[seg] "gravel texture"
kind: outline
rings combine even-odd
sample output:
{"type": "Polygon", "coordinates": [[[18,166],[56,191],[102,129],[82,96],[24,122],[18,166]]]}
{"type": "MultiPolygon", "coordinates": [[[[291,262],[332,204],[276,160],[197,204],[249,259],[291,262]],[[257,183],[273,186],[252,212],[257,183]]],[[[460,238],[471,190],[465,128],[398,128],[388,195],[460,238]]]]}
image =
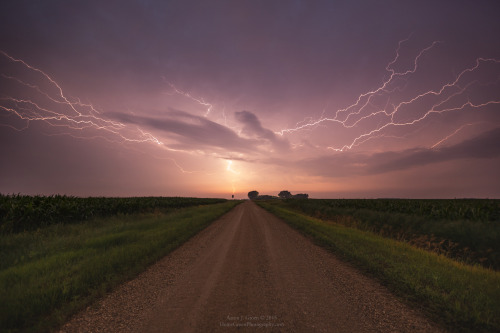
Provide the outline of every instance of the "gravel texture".
{"type": "Polygon", "coordinates": [[[334,255],[319,247],[277,218],[249,201],[238,206],[192,238],[182,246],[155,264],[135,279],[122,285],[102,299],[75,316],[61,328],[60,332],[214,332],[251,331],[258,330],[264,332],[438,332],[442,330],[417,311],[399,300],[378,282],[364,275],[350,265],[339,260],[334,255]]]}

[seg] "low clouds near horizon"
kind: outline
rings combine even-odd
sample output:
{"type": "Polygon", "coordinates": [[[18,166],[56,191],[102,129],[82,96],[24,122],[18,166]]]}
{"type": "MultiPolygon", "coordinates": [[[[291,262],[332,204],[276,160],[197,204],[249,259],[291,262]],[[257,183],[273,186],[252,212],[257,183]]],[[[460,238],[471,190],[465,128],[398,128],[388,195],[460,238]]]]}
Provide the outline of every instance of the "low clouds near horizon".
{"type": "MultiPolygon", "coordinates": [[[[484,159],[500,157],[500,127],[482,133],[474,137],[453,145],[435,148],[413,148],[397,151],[389,151],[373,153],[350,151],[334,152],[311,158],[300,158],[300,153],[295,160],[289,160],[281,156],[270,157],[266,152],[268,148],[283,153],[290,151],[290,144],[286,138],[278,135],[264,126],[256,115],[249,111],[240,111],[234,112],[234,118],[241,127],[239,131],[210,120],[205,117],[191,114],[180,110],[171,109],[160,116],[150,117],[115,112],[106,114],[111,118],[126,123],[145,127],[157,131],[170,142],[166,145],[171,148],[190,151],[195,150],[208,152],[217,151],[223,159],[237,160],[253,164],[261,163],[287,169],[299,169],[307,174],[329,178],[346,177],[362,175],[374,175],[405,170],[448,161],[464,159],[484,159]],[[261,158],[253,158],[259,154],[261,158]]],[[[306,149],[308,153],[318,154],[320,150],[310,144],[306,149]]]]}
{"type": "Polygon", "coordinates": [[[235,117],[237,121],[243,125],[241,132],[244,135],[250,137],[255,137],[262,140],[269,142],[275,150],[279,150],[281,151],[290,149],[290,143],[284,138],[277,135],[272,131],[268,129],[263,127],[260,121],[257,116],[253,113],[248,111],[240,111],[235,113],[235,117]]]}
{"type": "Polygon", "coordinates": [[[46,1],[0,1],[0,175],[0,192],[87,195],[208,195],[230,197],[234,193],[247,193],[254,188],[268,192],[286,189],[295,192],[317,193],[350,192],[362,197],[366,191],[384,191],[392,196],[500,197],[499,159],[500,95],[500,19],[500,2],[445,1],[363,1],[355,2],[319,1],[198,1],[196,5],[188,1],[46,1]]]}
{"type": "Polygon", "coordinates": [[[290,147],[289,142],[284,138],[278,136],[270,130],[263,127],[259,119],[254,113],[247,111],[234,112],[234,116],[236,120],[242,127],[239,135],[234,129],[210,120],[206,117],[191,114],[187,112],[170,108],[169,110],[154,117],[148,116],[139,116],[134,114],[115,112],[105,113],[110,118],[128,124],[132,124],[159,131],[160,135],[156,134],[166,139],[168,147],[183,150],[193,150],[214,149],[231,153],[245,153],[250,154],[259,152],[261,146],[270,146],[273,150],[287,151],[290,147]]]}
{"type": "Polygon", "coordinates": [[[413,148],[400,151],[392,151],[376,153],[373,154],[345,151],[313,158],[298,160],[296,163],[301,169],[313,175],[327,177],[346,177],[360,175],[373,175],[405,170],[448,161],[464,159],[483,159],[496,158],[500,157],[500,127],[495,129],[482,133],[470,139],[465,140],[457,144],[440,148],[413,148]]]}

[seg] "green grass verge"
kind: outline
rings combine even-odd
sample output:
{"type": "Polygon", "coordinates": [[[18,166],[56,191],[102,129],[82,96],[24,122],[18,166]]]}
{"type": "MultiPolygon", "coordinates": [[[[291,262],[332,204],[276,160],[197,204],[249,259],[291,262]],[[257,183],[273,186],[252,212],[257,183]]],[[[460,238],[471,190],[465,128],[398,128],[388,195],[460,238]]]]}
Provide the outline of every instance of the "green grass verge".
{"type": "Polygon", "coordinates": [[[426,313],[452,330],[482,332],[500,331],[500,273],[478,266],[471,266],[460,263],[443,256],[415,248],[405,243],[390,239],[371,233],[320,220],[290,211],[270,202],[258,202],[259,205],[281,218],[293,227],[310,236],[319,244],[338,254],[382,281],[397,295],[424,309],[426,313]]]}
{"type": "Polygon", "coordinates": [[[224,203],[180,209],[168,214],[159,214],[118,216],[68,225],[54,225],[34,231],[0,236],[0,331],[11,332],[31,332],[48,331],[63,323],[68,317],[117,285],[135,276],[148,266],[167,254],[239,203],[239,201],[228,201],[224,203]]]}
{"type": "Polygon", "coordinates": [[[347,199],[309,199],[305,200],[289,199],[276,202],[280,206],[305,215],[335,222],[347,226],[380,234],[381,236],[406,241],[424,249],[443,254],[455,260],[459,260],[472,265],[478,263],[485,267],[500,271],[500,200],[496,199],[347,199]]]}

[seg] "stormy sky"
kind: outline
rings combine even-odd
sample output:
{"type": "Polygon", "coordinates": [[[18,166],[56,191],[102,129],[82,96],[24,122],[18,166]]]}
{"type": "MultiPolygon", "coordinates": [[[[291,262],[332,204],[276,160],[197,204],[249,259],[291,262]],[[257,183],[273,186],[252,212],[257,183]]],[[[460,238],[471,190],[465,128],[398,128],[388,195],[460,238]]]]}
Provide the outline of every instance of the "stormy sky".
{"type": "Polygon", "coordinates": [[[500,198],[500,29],[498,1],[184,1],[8,1],[0,2],[0,193],[136,196],[144,195],[242,197],[252,190],[275,195],[283,189],[319,198],[382,197],[433,198],[477,197],[500,198]]]}

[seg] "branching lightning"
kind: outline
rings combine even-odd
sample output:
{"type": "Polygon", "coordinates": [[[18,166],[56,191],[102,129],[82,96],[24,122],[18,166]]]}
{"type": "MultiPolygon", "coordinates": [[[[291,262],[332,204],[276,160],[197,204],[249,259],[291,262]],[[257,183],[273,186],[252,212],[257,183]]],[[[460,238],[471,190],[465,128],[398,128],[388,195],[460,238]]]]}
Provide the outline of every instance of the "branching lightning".
{"type": "Polygon", "coordinates": [[[190,100],[195,102],[206,108],[206,111],[204,115],[206,118],[211,113],[214,107],[211,103],[206,102],[203,98],[198,98],[193,96],[189,93],[183,91],[179,89],[173,84],[172,83],[167,81],[167,83],[172,89],[175,93],[183,96],[189,99],[190,100]]]}
{"type": "MultiPolygon", "coordinates": [[[[169,147],[155,135],[138,126],[128,124],[103,117],[99,111],[90,103],[83,103],[77,98],[70,98],[64,91],[61,84],[44,71],[32,65],[21,59],[16,58],[0,50],[0,54],[9,62],[19,65],[20,75],[15,75],[0,73],[1,78],[7,81],[11,87],[17,88],[17,94],[21,93],[23,97],[9,96],[4,92],[0,92],[0,122],[0,126],[6,126],[18,131],[25,131],[35,122],[46,124],[53,128],[58,128],[60,131],[46,133],[47,136],[62,136],[67,135],[81,140],[96,139],[102,139],[112,143],[153,143],[157,147],[171,151],[179,151],[169,147]]],[[[197,98],[176,88],[173,84],[169,83],[173,91],[206,108],[205,117],[209,116],[214,106],[201,98],[197,98]]],[[[158,156],[154,158],[171,161],[182,173],[197,173],[201,171],[190,171],[181,166],[176,159],[166,156],[158,156]]],[[[227,170],[234,175],[240,174],[231,168],[232,161],[228,161],[227,170]]],[[[133,145],[129,145],[125,147],[140,152],[144,152],[133,145]]],[[[222,114],[226,123],[225,109],[222,114]]],[[[232,185],[234,194],[234,179],[232,185]]]]}
{"type": "MultiPolygon", "coordinates": [[[[78,98],[70,98],[66,95],[58,82],[42,70],[29,64],[23,60],[15,58],[1,50],[0,55],[4,57],[10,62],[20,65],[20,72],[31,79],[26,79],[2,73],[0,77],[11,82],[11,86],[17,86],[18,91],[22,91],[23,97],[6,96],[4,91],[0,97],[0,114],[6,121],[0,121],[0,126],[6,126],[18,131],[22,131],[28,129],[32,123],[38,122],[46,124],[53,128],[59,128],[61,131],[47,133],[48,136],[65,135],[84,140],[100,138],[112,143],[153,143],[157,147],[171,151],[178,151],[169,147],[157,137],[151,133],[135,125],[127,124],[100,116],[100,112],[90,103],[82,103],[78,98]]],[[[174,159],[170,157],[160,158],[169,160],[183,173],[190,173],[195,172],[186,170],[174,159]]],[[[127,149],[134,149],[132,145],[127,145],[127,149]]]]}
{"type": "MultiPolygon", "coordinates": [[[[322,116],[315,120],[305,118],[294,127],[280,130],[276,134],[283,135],[307,129],[314,129],[318,126],[333,122],[347,129],[359,128],[360,123],[367,124],[366,120],[376,117],[384,117],[384,121],[359,134],[347,144],[336,146],[331,146],[327,148],[336,151],[346,151],[371,139],[388,136],[382,132],[390,127],[397,127],[410,126],[425,120],[433,115],[466,110],[477,110],[487,106],[500,104],[500,100],[494,99],[481,102],[473,102],[467,98],[467,102],[459,102],[460,98],[466,98],[468,89],[478,81],[463,82],[465,75],[479,70],[481,66],[488,64],[496,66],[500,65],[500,60],[492,58],[477,58],[472,66],[464,69],[451,81],[441,85],[439,89],[425,91],[405,100],[395,104],[390,102],[391,94],[397,91],[403,91],[405,87],[396,81],[398,79],[406,81],[419,70],[422,56],[438,45],[440,41],[435,41],[423,49],[414,57],[412,67],[398,72],[394,67],[400,58],[400,50],[402,46],[408,39],[399,42],[394,57],[385,68],[389,75],[377,88],[370,90],[359,95],[353,103],[344,108],[337,110],[333,117],[322,116]],[[417,108],[416,103],[421,102],[431,97],[438,99],[425,112],[415,115],[405,113],[405,109],[412,107],[417,108]],[[386,97],[386,105],[375,111],[368,111],[368,107],[377,107],[372,102],[375,97],[386,97]],[[399,118],[410,118],[403,121],[396,118],[400,117],[399,118]],[[454,102],[455,106],[446,106],[454,102]]],[[[456,130],[457,133],[465,125],[456,130]]],[[[437,144],[446,140],[446,137],[437,144]]]]}
{"type": "Polygon", "coordinates": [[[27,129],[32,122],[43,122],[55,127],[64,127],[73,131],[95,130],[102,133],[102,137],[114,142],[148,142],[163,145],[161,141],[150,133],[138,127],[128,126],[122,123],[98,116],[100,114],[92,104],[85,104],[78,100],[73,101],[68,98],[59,84],[50,76],[42,70],[31,65],[20,59],[15,58],[0,50],[2,55],[12,62],[20,64],[25,70],[36,73],[40,76],[40,84],[28,82],[16,77],[3,74],[2,77],[37,93],[44,98],[39,101],[33,99],[17,98],[3,95],[0,99],[0,109],[24,121],[25,125],[20,128],[7,124],[0,124],[19,130],[27,129]],[[56,94],[51,94],[39,86],[47,83],[49,88],[55,88],[56,94]]]}
{"type": "MultiPolygon", "coordinates": [[[[213,115],[215,109],[215,105],[211,103],[205,101],[204,97],[196,97],[192,94],[179,89],[172,83],[168,81],[165,77],[162,77],[165,82],[169,85],[175,95],[176,94],[182,96],[206,109],[205,114],[204,112],[204,117],[208,118],[208,117],[213,115]]],[[[239,133],[240,130],[237,128],[228,124],[228,118],[226,114],[226,109],[225,104],[220,113],[220,118],[214,121],[220,124],[222,119],[223,126],[227,127],[239,133]]],[[[170,96],[172,93],[169,93],[170,96]]],[[[213,116],[212,119],[213,121],[213,116]]]]}
{"type": "MultiPolygon", "coordinates": [[[[496,99],[485,97],[481,99],[470,98],[470,91],[482,83],[474,77],[476,72],[483,73],[484,68],[500,72],[500,60],[493,58],[477,58],[472,64],[458,72],[452,79],[445,82],[438,82],[437,88],[419,90],[412,93],[407,87],[415,76],[420,74],[426,67],[422,63],[424,56],[432,52],[442,42],[434,41],[416,53],[407,68],[400,69],[401,49],[409,39],[399,41],[394,56],[385,67],[386,74],[379,85],[358,95],[353,102],[345,107],[332,111],[323,110],[319,118],[306,117],[291,128],[283,129],[274,133],[282,136],[306,130],[314,131],[320,128],[328,130],[330,124],[338,126],[350,133],[350,137],[347,141],[330,145],[325,148],[333,151],[342,152],[364,144],[369,141],[382,138],[402,138],[401,133],[394,133],[391,129],[413,126],[438,115],[464,111],[476,111],[500,104],[500,97],[496,93],[496,99]]],[[[34,123],[42,123],[59,130],[47,135],[67,135],[83,139],[100,138],[115,143],[152,143],[157,147],[168,150],[175,151],[153,134],[136,125],[108,118],[90,103],[84,103],[80,99],[71,97],[63,91],[62,85],[44,71],[20,59],[14,57],[0,50],[0,57],[15,67],[14,73],[0,73],[0,78],[9,84],[12,92],[0,91],[0,126],[7,126],[18,131],[26,130],[34,123]]],[[[180,89],[165,79],[170,88],[168,94],[175,94],[203,108],[205,117],[213,118],[220,111],[213,104],[180,89]]],[[[429,145],[432,150],[467,127],[478,123],[467,119],[452,129],[448,127],[445,136],[429,145]]],[[[232,161],[227,159],[227,165],[221,165],[232,179],[233,194],[235,178],[241,173],[234,170],[232,161]]],[[[229,128],[224,104],[219,121],[229,128]]],[[[179,165],[176,160],[166,156],[183,173],[191,173],[179,165]]],[[[485,84],[491,86],[500,84],[497,77],[497,82],[485,84]]],[[[235,128],[234,132],[240,135],[241,129],[235,128]]],[[[295,149],[303,145],[292,144],[295,149]]],[[[210,153],[199,151],[203,156],[210,153]]]]}

